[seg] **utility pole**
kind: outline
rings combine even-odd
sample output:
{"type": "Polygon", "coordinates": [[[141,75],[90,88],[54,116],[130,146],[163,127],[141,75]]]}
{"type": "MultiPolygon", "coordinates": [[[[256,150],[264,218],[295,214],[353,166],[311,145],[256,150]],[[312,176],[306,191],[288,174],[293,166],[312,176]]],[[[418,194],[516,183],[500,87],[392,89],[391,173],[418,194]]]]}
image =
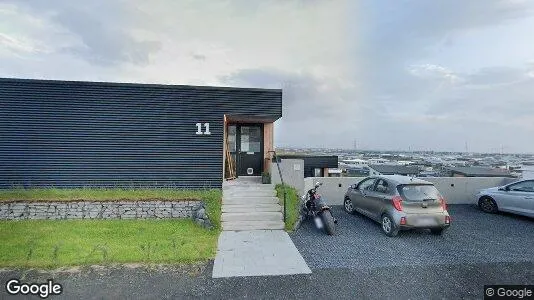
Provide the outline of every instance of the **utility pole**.
{"type": "Polygon", "coordinates": [[[468,145],[466,140],[465,145],[465,152],[468,153],[468,145]]]}

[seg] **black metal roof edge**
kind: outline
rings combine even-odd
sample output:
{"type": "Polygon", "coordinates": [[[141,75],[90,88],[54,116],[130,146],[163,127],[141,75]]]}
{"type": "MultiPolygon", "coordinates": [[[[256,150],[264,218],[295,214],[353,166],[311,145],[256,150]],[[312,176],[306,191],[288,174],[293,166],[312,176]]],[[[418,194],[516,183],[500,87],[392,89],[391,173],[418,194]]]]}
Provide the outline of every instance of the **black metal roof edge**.
{"type": "Polygon", "coordinates": [[[109,86],[120,86],[143,87],[172,88],[183,88],[205,90],[229,90],[250,91],[271,92],[275,92],[282,93],[282,89],[256,88],[233,87],[229,86],[211,86],[189,85],[146,83],[122,82],[91,81],[66,80],[46,79],[22,78],[0,77],[0,82],[37,82],[42,83],[65,84],[80,84],[92,86],[92,85],[109,86]]]}

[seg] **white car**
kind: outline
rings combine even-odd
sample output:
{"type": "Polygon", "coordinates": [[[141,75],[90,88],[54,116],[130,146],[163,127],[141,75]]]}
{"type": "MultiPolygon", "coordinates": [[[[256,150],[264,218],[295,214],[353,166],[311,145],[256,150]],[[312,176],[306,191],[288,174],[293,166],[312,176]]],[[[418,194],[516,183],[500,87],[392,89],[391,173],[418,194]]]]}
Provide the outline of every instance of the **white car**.
{"type": "Polygon", "coordinates": [[[504,186],[485,189],[480,191],[476,196],[478,200],[478,205],[484,212],[491,213],[495,213],[499,211],[508,212],[534,218],[534,180],[523,180],[508,184],[504,186]]]}

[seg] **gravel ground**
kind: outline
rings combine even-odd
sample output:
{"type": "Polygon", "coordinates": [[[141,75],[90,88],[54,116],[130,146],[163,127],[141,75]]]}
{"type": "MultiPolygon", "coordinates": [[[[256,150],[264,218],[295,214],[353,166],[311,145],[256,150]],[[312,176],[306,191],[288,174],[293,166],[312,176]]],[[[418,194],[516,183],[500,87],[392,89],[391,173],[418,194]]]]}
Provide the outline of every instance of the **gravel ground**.
{"type": "Polygon", "coordinates": [[[343,211],[342,206],[333,206],[333,214],[338,220],[336,236],[328,236],[323,232],[316,229],[310,220],[304,222],[297,232],[290,235],[295,244],[312,270],[316,268],[370,268],[390,266],[419,266],[441,264],[489,263],[502,262],[534,262],[534,219],[508,214],[484,214],[476,206],[466,205],[450,205],[449,209],[452,219],[452,225],[443,236],[435,236],[424,230],[401,232],[398,237],[392,238],[386,237],[381,231],[380,225],[359,214],[350,215],[343,211]]]}

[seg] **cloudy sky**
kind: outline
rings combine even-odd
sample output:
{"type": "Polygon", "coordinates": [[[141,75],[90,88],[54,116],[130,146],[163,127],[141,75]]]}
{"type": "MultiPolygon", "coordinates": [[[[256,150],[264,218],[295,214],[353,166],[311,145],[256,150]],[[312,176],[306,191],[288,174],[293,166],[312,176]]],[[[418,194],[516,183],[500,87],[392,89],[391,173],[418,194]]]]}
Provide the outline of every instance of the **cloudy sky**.
{"type": "Polygon", "coordinates": [[[284,95],[284,117],[276,123],[275,139],[278,146],[340,147],[366,149],[393,149],[465,151],[466,142],[470,151],[534,152],[534,1],[522,0],[294,0],[250,1],[99,0],[87,1],[61,0],[0,0],[0,77],[32,78],[282,88],[284,95]]]}

